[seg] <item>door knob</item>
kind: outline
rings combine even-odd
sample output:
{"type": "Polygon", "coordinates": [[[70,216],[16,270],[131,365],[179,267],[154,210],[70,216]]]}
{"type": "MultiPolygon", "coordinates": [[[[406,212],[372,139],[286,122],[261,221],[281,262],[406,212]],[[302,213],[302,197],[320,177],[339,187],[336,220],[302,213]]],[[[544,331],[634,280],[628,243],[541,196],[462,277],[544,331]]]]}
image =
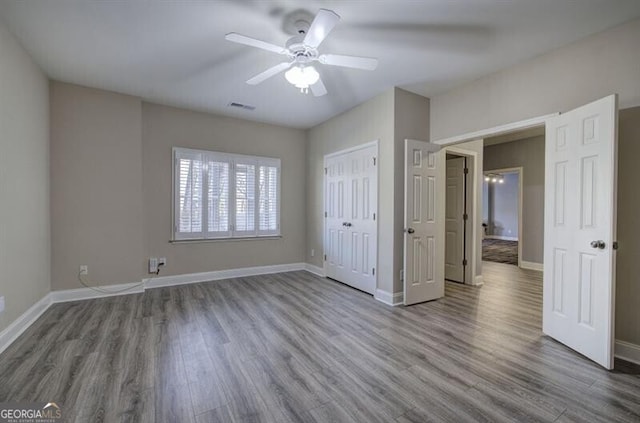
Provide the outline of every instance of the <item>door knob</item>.
{"type": "Polygon", "coordinates": [[[592,248],[603,249],[604,249],[606,245],[605,242],[601,240],[596,240],[598,241],[592,241],[590,244],[592,248]]]}
{"type": "Polygon", "coordinates": [[[347,222],[345,226],[350,227],[353,225],[349,222],[347,222]]]}
{"type": "Polygon", "coordinates": [[[342,225],[343,226],[347,227],[345,226],[347,226],[347,222],[343,222],[342,225]]]}
{"type": "Polygon", "coordinates": [[[415,232],[416,231],[412,228],[407,228],[406,231],[407,233],[411,234],[415,232]]]}

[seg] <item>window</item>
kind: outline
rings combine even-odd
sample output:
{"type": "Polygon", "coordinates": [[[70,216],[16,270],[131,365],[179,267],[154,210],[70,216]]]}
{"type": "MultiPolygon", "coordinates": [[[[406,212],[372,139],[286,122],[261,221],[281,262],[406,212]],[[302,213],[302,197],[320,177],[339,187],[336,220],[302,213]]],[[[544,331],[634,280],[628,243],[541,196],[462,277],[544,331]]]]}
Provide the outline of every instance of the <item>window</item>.
{"type": "Polygon", "coordinates": [[[174,240],[180,240],[272,236],[280,234],[280,159],[239,155],[180,148],[174,148],[174,240]]]}

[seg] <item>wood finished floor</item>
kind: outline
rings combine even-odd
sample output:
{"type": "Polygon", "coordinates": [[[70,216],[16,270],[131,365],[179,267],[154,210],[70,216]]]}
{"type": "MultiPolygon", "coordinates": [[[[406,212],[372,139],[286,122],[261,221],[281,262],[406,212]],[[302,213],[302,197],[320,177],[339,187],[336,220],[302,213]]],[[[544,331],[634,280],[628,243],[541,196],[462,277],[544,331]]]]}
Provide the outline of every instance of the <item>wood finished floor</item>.
{"type": "Polygon", "coordinates": [[[617,371],[608,372],[541,334],[541,280],[539,274],[496,263],[484,263],[485,285],[479,289],[447,282],[445,299],[409,307],[388,307],[365,294],[338,283],[301,272],[252,277],[150,290],[140,294],[54,305],[0,356],[0,401],[54,401],[61,405],[68,421],[91,422],[398,422],[466,421],[621,422],[640,421],[640,377],[636,368],[620,362],[617,371]]]}

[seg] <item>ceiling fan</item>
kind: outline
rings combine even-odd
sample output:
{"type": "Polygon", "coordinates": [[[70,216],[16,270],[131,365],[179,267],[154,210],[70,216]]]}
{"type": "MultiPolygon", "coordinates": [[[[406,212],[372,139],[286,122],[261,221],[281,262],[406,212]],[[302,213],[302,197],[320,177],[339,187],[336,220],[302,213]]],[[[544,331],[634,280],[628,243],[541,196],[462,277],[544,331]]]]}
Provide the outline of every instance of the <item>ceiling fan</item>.
{"type": "Polygon", "coordinates": [[[288,69],[285,75],[287,81],[299,88],[302,93],[308,93],[310,87],[314,96],[324,96],[327,91],[316,69],[311,65],[314,61],[322,64],[366,70],[374,70],[377,66],[378,60],[374,58],[329,54],[321,54],[317,51],[319,46],[339,21],[341,16],[330,10],[321,8],[311,23],[304,19],[297,19],[293,22],[298,34],[288,40],[284,48],[270,43],[235,33],[230,33],[225,36],[226,40],[262,49],[286,56],[288,60],[272,67],[246,81],[249,85],[256,85],[288,69]]]}

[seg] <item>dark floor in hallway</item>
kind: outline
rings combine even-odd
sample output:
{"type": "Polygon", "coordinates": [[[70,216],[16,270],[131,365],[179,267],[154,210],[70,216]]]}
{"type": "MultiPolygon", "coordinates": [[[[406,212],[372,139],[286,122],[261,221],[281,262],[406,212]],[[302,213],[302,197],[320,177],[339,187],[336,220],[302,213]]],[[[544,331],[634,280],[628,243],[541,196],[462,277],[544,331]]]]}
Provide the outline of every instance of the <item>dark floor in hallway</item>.
{"type": "Polygon", "coordinates": [[[514,265],[518,265],[518,241],[501,240],[485,238],[482,244],[482,257],[483,261],[488,261],[514,265]]]}

